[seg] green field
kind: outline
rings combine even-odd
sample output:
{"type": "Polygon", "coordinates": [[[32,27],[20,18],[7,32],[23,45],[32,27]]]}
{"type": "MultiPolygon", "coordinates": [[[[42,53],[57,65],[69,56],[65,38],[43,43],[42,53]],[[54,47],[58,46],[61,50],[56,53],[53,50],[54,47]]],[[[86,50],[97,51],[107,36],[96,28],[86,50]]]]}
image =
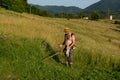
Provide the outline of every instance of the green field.
{"type": "Polygon", "coordinates": [[[42,17],[30,14],[22,13],[18,13],[6,10],[0,8],[0,80],[120,80],[120,34],[119,30],[115,30],[116,28],[119,29],[120,25],[113,24],[113,22],[108,20],[104,20],[94,21],[78,19],[71,19],[69,20],[60,18],[56,18],[42,17]],[[76,37],[76,45],[77,47],[74,52],[74,63],[72,67],[67,67],[63,64],[64,60],[63,55],[58,55],[41,63],[41,60],[47,56],[53,54],[60,49],[58,49],[58,44],[62,42],[64,38],[64,33],[63,31],[65,27],[69,27],[76,37]]]}

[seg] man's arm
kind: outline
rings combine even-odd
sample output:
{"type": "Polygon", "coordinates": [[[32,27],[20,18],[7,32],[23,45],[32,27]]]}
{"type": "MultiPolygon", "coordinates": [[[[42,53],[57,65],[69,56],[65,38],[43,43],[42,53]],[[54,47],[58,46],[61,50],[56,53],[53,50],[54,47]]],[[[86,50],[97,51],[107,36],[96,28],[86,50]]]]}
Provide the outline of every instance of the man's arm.
{"type": "Polygon", "coordinates": [[[75,35],[72,35],[71,39],[72,37],[72,44],[69,46],[71,47],[75,45],[75,35]]]}
{"type": "Polygon", "coordinates": [[[65,45],[65,39],[62,44],[63,45],[65,45]]]}

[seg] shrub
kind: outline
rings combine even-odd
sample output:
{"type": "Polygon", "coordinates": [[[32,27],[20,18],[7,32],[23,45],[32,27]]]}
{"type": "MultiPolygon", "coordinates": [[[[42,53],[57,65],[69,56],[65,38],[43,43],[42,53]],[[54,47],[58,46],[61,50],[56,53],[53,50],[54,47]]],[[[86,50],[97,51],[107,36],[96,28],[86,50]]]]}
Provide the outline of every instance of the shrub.
{"type": "Polygon", "coordinates": [[[114,24],[120,24],[120,21],[115,21],[114,24]]]}
{"type": "Polygon", "coordinates": [[[4,8],[18,12],[26,12],[27,11],[26,7],[27,9],[27,0],[1,0],[0,2],[0,6],[4,8]]]}
{"type": "Polygon", "coordinates": [[[100,16],[99,13],[95,12],[94,11],[91,15],[91,18],[89,19],[94,20],[99,20],[100,16]]]}

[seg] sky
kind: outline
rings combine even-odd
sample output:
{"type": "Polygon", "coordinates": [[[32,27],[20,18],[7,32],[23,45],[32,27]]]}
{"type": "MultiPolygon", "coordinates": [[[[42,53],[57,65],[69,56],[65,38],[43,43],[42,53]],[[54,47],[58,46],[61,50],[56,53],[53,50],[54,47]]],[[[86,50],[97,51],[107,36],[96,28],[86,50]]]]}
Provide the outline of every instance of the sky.
{"type": "Polygon", "coordinates": [[[65,6],[75,6],[83,9],[87,7],[92,4],[96,3],[97,2],[101,0],[28,0],[28,3],[32,4],[30,3],[39,5],[43,6],[48,5],[52,5],[65,6]]]}

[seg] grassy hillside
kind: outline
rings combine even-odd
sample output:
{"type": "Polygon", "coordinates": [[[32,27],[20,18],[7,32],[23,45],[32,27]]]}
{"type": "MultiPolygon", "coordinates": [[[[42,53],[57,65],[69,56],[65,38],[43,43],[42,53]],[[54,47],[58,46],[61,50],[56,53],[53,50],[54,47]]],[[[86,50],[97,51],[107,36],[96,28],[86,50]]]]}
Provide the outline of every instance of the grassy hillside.
{"type": "Polygon", "coordinates": [[[77,19],[71,19],[71,20],[55,18],[47,18],[34,15],[30,15],[25,13],[20,14],[15,12],[5,10],[0,8],[0,64],[0,79],[3,80],[57,80],[67,80],[65,79],[72,80],[119,80],[120,78],[120,35],[119,31],[115,31],[114,29],[119,28],[120,25],[115,25],[113,24],[109,21],[105,20],[97,21],[93,21],[77,19]],[[64,34],[63,30],[65,27],[69,27],[74,34],[75,32],[76,38],[76,44],[77,48],[74,52],[74,63],[72,67],[72,68],[67,67],[60,63],[60,62],[64,63],[63,55],[59,55],[54,57],[51,59],[47,60],[43,63],[41,63],[41,60],[45,57],[49,55],[53,54],[58,50],[57,45],[62,42],[64,38],[64,34]]]}

